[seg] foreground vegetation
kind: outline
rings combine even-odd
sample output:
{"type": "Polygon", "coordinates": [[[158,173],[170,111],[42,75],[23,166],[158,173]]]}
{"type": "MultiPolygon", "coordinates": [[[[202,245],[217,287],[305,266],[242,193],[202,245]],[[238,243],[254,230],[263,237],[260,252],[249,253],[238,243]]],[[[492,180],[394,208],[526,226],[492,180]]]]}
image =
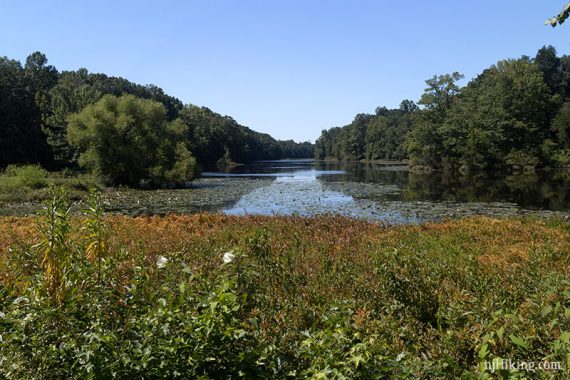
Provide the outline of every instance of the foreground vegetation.
{"type": "Polygon", "coordinates": [[[566,378],[570,361],[570,225],[559,220],[477,218],[420,226],[389,227],[340,217],[235,217],[207,214],[188,216],[147,217],[105,216],[95,194],[83,216],[71,216],[66,194],[54,194],[39,218],[0,218],[0,378],[236,378],[240,377],[389,378],[497,378],[501,377],[566,378]],[[503,359],[560,362],[562,370],[546,372],[506,371],[493,373],[485,369],[485,363],[503,359]]]}

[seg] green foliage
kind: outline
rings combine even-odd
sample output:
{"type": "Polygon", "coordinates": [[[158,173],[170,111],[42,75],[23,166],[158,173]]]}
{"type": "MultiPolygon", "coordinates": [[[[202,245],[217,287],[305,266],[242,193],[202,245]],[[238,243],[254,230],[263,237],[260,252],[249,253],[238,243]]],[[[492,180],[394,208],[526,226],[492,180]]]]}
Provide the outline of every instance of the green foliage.
{"type": "Polygon", "coordinates": [[[463,78],[462,74],[456,72],[451,74],[435,76],[425,82],[427,86],[419,102],[425,109],[416,117],[414,127],[407,136],[406,145],[410,160],[411,166],[423,166],[433,168],[439,168],[449,165],[454,159],[454,151],[446,148],[445,144],[455,144],[455,136],[444,129],[443,125],[461,90],[455,83],[463,78]]]}
{"type": "Polygon", "coordinates": [[[26,165],[22,166],[14,165],[9,165],[4,171],[4,175],[11,177],[16,177],[16,186],[21,187],[27,187],[33,189],[37,189],[45,187],[47,183],[46,179],[49,173],[39,165],[26,165]]]}
{"type": "Polygon", "coordinates": [[[175,259],[160,258],[155,268],[139,263],[133,270],[129,284],[123,284],[118,271],[123,255],[103,256],[106,248],[106,229],[102,221],[102,210],[97,193],[93,193],[82,228],[85,233],[82,244],[78,244],[70,238],[69,205],[65,192],[56,194],[54,189],[54,196],[46,205],[39,222],[42,240],[37,246],[42,257],[41,264],[43,275],[32,277],[30,286],[22,296],[14,299],[0,316],[0,324],[3,328],[0,337],[0,376],[7,379],[92,378],[218,378],[231,376],[250,377],[266,373],[264,348],[256,341],[254,331],[247,329],[241,318],[245,296],[238,297],[235,270],[230,266],[214,283],[195,277],[184,263],[175,259]],[[162,286],[155,286],[156,275],[161,278],[162,286]],[[98,257],[97,265],[93,265],[93,255],[98,257]]]}
{"type": "Polygon", "coordinates": [[[426,87],[418,103],[426,109],[434,112],[430,115],[433,121],[443,121],[456,96],[460,94],[461,90],[456,82],[464,78],[464,75],[457,72],[451,73],[453,74],[435,75],[433,78],[426,80],[426,87]]]}
{"type": "Polygon", "coordinates": [[[369,160],[400,160],[407,157],[404,145],[404,139],[412,124],[412,115],[418,109],[414,102],[405,99],[399,109],[389,110],[384,107],[378,107],[375,115],[358,114],[352,123],[342,128],[333,128],[329,130],[324,130],[315,144],[315,157],[319,159],[358,160],[364,159],[369,160]]]}
{"type": "Polygon", "coordinates": [[[97,272],[97,278],[101,279],[101,265],[107,253],[107,244],[106,242],[108,233],[107,228],[108,227],[103,220],[103,215],[104,209],[102,204],[101,195],[96,189],[90,189],[90,196],[85,211],[87,218],[85,219],[83,228],[86,233],[86,238],[85,242],[86,246],[85,250],[86,258],[92,261],[96,260],[98,265],[97,272]]]}
{"type": "Polygon", "coordinates": [[[281,150],[280,158],[294,159],[299,158],[314,158],[314,144],[308,141],[298,143],[292,140],[277,140],[281,150]]]}
{"type": "MultiPolygon", "coordinates": [[[[39,164],[51,170],[66,168],[78,169],[79,154],[84,153],[78,146],[70,144],[67,131],[70,119],[77,120],[75,115],[97,102],[105,95],[119,97],[126,95],[160,103],[164,107],[163,112],[167,122],[175,122],[179,117],[188,128],[184,140],[190,140],[186,147],[177,144],[151,158],[155,161],[172,160],[172,154],[180,158],[173,167],[155,167],[152,171],[153,176],[158,176],[159,182],[185,182],[193,170],[194,163],[190,156],[196,157],[198,164],[205,166],[214,164],[223,156],[225,147],[229,148],[237,162],[247,162],[255,160],[287,158],[306,158],[314,156],[313,146],[310,142],[278,141],[266,134],[256,132],[239,124],[230,117],[217,114],[208,109],[189,105],[184,107],[180,100],[168,95],[159,87],[152,85],[139,85],[119,77],[110,77],[104,74],[90,73],[85,69],[58,72],[55,67],[48,65],[46,55],[36,51],[27,58],[24,67],[17,61],[0,56],[0,169],[10,164],[39,164]]],[[[157,178],[145,178],[154,182],[157,178]]]]}
{"type": "Polygon", "coordinates": [[[570,102],[565,102],[562,106],[553,121],[553,127],[555,131],[555,140],[558,146],[562,148],[570,148],[570,102]]]}
{"type": "Polygon", "coordinates": [[[299,353],[299,359],[306,361],[306,368],[298,374],[303,378],[325,378],[329,379],[360,378],[375,378],[382,371],[370,349],[378,337],[361,333],[365,331],[359,331],[352,322],[353,312],[346,304],[333,308],[322,317],[322,325],[309,331],[303,332],[304,338],[301,343],[299,353]]]}
{"type": "Polygon", "coordinates": [[[443,127],[447,135],[453,134],[454,139],[443,139],[445,157],[456,157],[457,164],[477,169],[503,168],[509,165],[518,165],[522,158],[517,151],[526,150],[526,155],[529,159],[522,163],[534,166],[540,162],[535,153],[527,152],[532,149],[537,150],[537,145],[550,135],[547,126],[548,121],[546,112],[549,101],[549,93],[541,73],[536,65],[525,59],[502,61],[487,70],[475,80],[469,83],[462,95],[450,110],[443,127]]]}
{"type": "Polygon", "coordinates": [[[43,270],[45,289],[50,299],[54,305],[59,305],[65,302],[67,295],[67,291],[69,284],[69,277],[72,270],[72,249],[68,240],[71,228],[70,223],[70,203],[67,194],[63,187],[57,192],[54,188],[50,188],[51,196],[45,204],[38,222],[38,228],[42,235],[42,240],[35,247],[39,250],[41,258],[41,265],[43,270]]]}
{"type": "Polygon", "coordinates": [[[106,94],[118,96],[129,94],[145,99],[153,100],[162,103],[166,109],[168,120],[174,120],[178,115],[183,104],[177,99],[169,96],[156,86],[143,86],[135,84],[123,78],[109,77],[103,74],[90,73],[85,69],[78,70],[62,72],[58,81],[45,95],[45,101],[41,104],[42,116],[42,128],[54,153],[54,157],[60,165],[74,165],[77,158],[77,152],[69,146],[66,135],[68,118],[73,114],[79,112],[88,105],[94,103],[106,94]]]}
{"type": "Polygon", "coordinates": [[[226,146],[224,154],[216,163],[216,166],[221,167],[231,166],[236,164],[232,159],[230,150],[226,146]]]}
{"type": "Polygon", "coordinates": [[[315,157],[319,159],[362,160],[402,159],[408,158],[413,169],[434,169],[465,173],[482,170],[498,170],[536,167],[565,166],[565,150],[570,147],[570,109],[566,101],[570,95],[570,61],[568,56],[558,57],[553,46],[545,46],[538,51],[534,59],[523,57],[519,59],[501,61],[487,69],[462,88],[456,83],[464,77],[458,73],[435,76],[426,81],[426,88],[418,103],[421,110],[411,101],[403,101],[399,110],[388,110],[383,107],[378,107],[375,115],[358,115],[350,125],[323,131],[315,146],[315,157]]]}
{"type": "Polygon", "coordinates": [[[537,156],[531,152],[523,150],[517,150],[510,153],[505,157],[505,161],[509,166],[519,168],[529,167],[534,168],[538,164],[539,160],[537,156]]]}
{"type": "Polygon", "coordinates": [[[94,86],[89,84],[87,81],[88,74],[86,70],[81,69],[76,72],[67,72],[62,74],[57,84],[50,89],[46,101],[43,105],[43,130],[54,153],[54,158],[62,163],[73,162],[76,158],[74,152],[69,145],[66,138],[67,128],[67,119],[71,114],[79,112],[86,106],[94,102],[100,98],[103,94],[94,86]]]}
{"type": "Polygon", "coordinates": [[[65,194],[55,195],[46,214],[42,218],[42,241],[52,241],[54,249],[66,253],[61,260],[66,285],[64,297],[53,299],[45,265],[42,250],[14,246],[9,263],[0,260],[2,268],[14,268],[6,277],[4,271],[0,289],[0,377],[9,379],[104,378],[350,378],[358,379],[475,378],[567,377],[570,348],[570,284],[568,280],[568,225],[563,221],[477,219],[394,229],[379,229],[374,225],[338,218],[319,218],[308,221],[297,218],[270,218],[247,221],[212,215],[140,219],[117,218],[107,227],[95,194],[85,215],[75,222],[67,220],[65,194]],[[486,363],[508,360],[561,362],[561,372],[501,371],[492,375],[486,363]],[[101,261],[94,260],[93,241],[106,248],[101,261]],[[163,239],[152,252],[148,243],[163,239]],[[165,237],[164,231],[175,228],[178,233],[165,237]],[[196,240],[185,240],[180,234],[196,236],[196,240]]]}
{"type": "Polygon", "coordinates": [[[11,60],[6,57],[0,57],[0,169],[10,164],[18,164],[39,163],[47,167],[51,164],[51,153],[41,128],[41,112],[38,105],[46,91],[54,82],[57,78],[57,73],[53,67],[46,65],[47,61],[43,55],[36,52],[29,56],[25,67],[15,60],[11,60]]]}
{"type": "Polygon", "coordinates": [[[569,1],[560,12],[559,14],[545,21],[545,25],[550,25],[553,27],[563,24],[570,14],[570,3],[569,1]]]}
{"type": "Polygon", "coordinates": [[[256,132],[239,124],[231,117],[218,114],[205,107],[190,105],[183,108],[180,115],[180,119],[188,128],[188,135],[192,150],[199,164],[208,166],[224,160],[227,151],[231,152],[231,158],[233,162],[243,163],[258,160],[267,160],[285,158],[308,158],[314,155],[312,143],[296,143],[291,140],[287,141],[277,141],[267,134],[256,132]]]}
{"type": "Polygon", "coordinates": [[[559,150],[553,157],[553,161],[559,166],[564,167],[570,167],[570,149],[559,150]]]}
{"type": "Polygon", "coordinates": [[[69,142],[80,151],[79,164],[111,184],[122,184],[137,186],[143,181],[147,181],[154,185],[169,183],[182,184],[194,178],[196,168],[195,161],[184,143],[187,131],[186,126],[178,120],[168,122],[165,108],[162,104],[128,95],[120,97],[106,95],[95,103],[84,108],[80,113],[72,115],[69,120],[68,135],[69,142]]]}

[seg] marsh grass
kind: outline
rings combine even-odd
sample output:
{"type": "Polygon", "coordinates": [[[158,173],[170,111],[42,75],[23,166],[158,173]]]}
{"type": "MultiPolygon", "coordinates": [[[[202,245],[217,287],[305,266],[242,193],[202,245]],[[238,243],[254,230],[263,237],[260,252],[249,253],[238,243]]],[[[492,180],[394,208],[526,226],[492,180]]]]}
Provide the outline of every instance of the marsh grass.
{"type": "Polygon", "coordinates": [[[73,272],[68,278],[65,302],[53,303],[41,252],[32,247],[46,238],[45,230],[35,230],[33,218],[3,218],[0,233],[0,266],[3,315],[0,319],[0,376],[8,378],[352,378],[567,378],[570,354],[570,226],[562,220],[472,218],[428,225],[391,227],[341,217],[236,217],[208,214],[188,216],[144,217],[102,216],[98,198],[94,196],[86,216],[70,218],[63,243],[73,259],[73,272]],[[562,362],[562,372],[486,371],[485,362],[502,359],[562,362]]]}
{"type": "Polygon", "coordinates": [[[49,296],[55,305],[59,305],[65,301],[69,279],[68,277],[72,270],[74,249],[70,246],[69,234],[71,229],[70,218],[71,205],[66,191],[62,188],[58,191],[51,187],[50,192],[50,197],[40,214],[38,221],[38,229],[42,236],[40,242],[31,248],[39,252],[41,259],[40,264],[43,270],[45,287],[49,296]]]}
{"type": "Polygon", "coordinates": [[[47,184],[46,178],[49,173],[39,165],[27,165],[21,166],[9,165],[4,171],[3,175],[10,177],[14,177],[16,181],[15,180],[15,184],[19,187],[27,187],[33,189],[37,189],[45,187],[47,184]]]}
{"type": "Polygon", "coordinates": [[[100,280],[101,276],[101,268],[102,262],[106,255],[107,251],[107,245],[108,229],[103,220],[103,209],[100,192],[91,189],[89,199],[85,210],[86,218],[84,219],[82,228],[85,233],[85,252],[87,260],[96,261],[97,263],[97,279],[100,280]]]}
{"type": "Polygon", "coordinates": [[[87,200],[89,195],[89,190],[94,188],[101,189],[104,187],[97,180],[90,176],[79,174],[73,174],[68,170],[60,172],[49,172],[37,165],[26,165],[22,166],[10,165],[4,170],[0,176],[0,205],[5,204],[21,202],[43,202],[50,199],[50,187],[64,187],[72,200],[87,200]]]}

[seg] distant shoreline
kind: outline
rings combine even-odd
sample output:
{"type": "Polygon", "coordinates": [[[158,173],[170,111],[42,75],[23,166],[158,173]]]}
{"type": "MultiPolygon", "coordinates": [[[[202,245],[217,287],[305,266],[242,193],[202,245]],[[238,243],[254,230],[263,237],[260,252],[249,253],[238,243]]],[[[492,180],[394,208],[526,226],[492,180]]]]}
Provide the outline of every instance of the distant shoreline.
{"type": "Polygon", "coordinates": [[[357,163],[370,164],[391,165],[397,165],[408,166],[409,160],[368,160],[364,159],[360,160],[341,160],[334,158],[327,158],[323,159],[315,159],[316,162],[326,162],[331,163],[329,162],[338,163],[357,163]]]}

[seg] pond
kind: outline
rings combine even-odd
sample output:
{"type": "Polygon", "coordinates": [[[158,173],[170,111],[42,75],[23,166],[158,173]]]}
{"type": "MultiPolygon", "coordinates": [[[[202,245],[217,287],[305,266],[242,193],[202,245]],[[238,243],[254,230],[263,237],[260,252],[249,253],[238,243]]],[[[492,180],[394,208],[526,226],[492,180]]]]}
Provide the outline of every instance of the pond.
{"type": "MultiPolygon", "coordinates": [[[[409,172],[406,165],[394,162],[379,164],[320,162],[312,160],[282,160],[260,162],[228,168],[224,171],[207,172],[183,189],[142,190],[121,188],[104,191],[104,204],[107,212],[132,215],[177,213],[218,212],[233,215],[259,214],[264,215],[300,215],[335,214],[391,223],[416,223],[475,215],[501,216],[506,215],[533,214],[544,216],[556,215],[566,217],[570,214],[570,171],[540,171],[530,174],[452,176],[437,172],[422,174],[409,172]]],[[[23,215],[36,213],[42,205],[38,201],[0,204],[0,215],[23,215]]]]}
{"type": "Polygon", "coordinates": [[[368,164],[358,163],[318,162],[311,160],[282,160],[261,162],[230,168],[223,172],[203,172],[203,178],[247,179],[256,180],[265,179],[264,185],[248,192],[233,204],[219,209],[226,214],[289,214],[310,215],[330,213],[396,223],[415,223],[446,218],[481,214],[494,216],[526,213],[544,215],[566,215],[570,208],[570,172],[553,171],[514,175],[483,174],[467,176],[453,176],[438,172],[420,174],[409,172],[406,165],[399,163],[368,164]]]}

